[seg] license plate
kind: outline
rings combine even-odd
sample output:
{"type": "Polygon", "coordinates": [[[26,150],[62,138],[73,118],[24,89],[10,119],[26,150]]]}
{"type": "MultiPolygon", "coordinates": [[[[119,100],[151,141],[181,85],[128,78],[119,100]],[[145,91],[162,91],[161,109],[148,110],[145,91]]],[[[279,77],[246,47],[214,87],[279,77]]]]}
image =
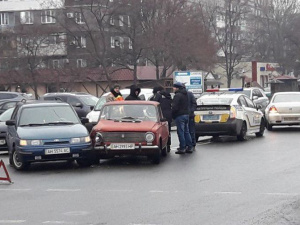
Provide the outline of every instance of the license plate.
{"type": "Polygon", "coordinates": [[[219,120],[219,115],[203,115],[203,120],[219,120]]]}
{"type": "Polygon", "coordinates": [[[46,149],[45,151],[45,155],[61,154],[65,154],[70,153],[70,148],[58,148],[54,149],[46,149]]]}
{"type": "Polygon", "coordinates": [[[135,149],[135,144],[133,143],[112,143],[110,146],[112,150],[117,150],[128,149],[130,150],[135,149]]]}
{"type": "Polygon", "coordinates": [[[284,121],[297,121],[300,119],[297,117],[286,117],[285,116],[284,121]]]}
{"type": "Polygon", "coordinates": [[[6,144],[6,140],[5,139],[1,139],[3,140],[0,140],[0,145],[5,145],[6,144]]]}

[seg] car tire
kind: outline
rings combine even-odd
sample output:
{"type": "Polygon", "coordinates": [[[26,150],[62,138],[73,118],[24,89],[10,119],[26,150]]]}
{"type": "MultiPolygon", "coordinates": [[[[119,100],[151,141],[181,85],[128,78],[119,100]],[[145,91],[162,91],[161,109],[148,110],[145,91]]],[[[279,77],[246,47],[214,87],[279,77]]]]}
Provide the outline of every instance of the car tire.
{"type": "Polygon", "coordinates": [[[167,145],[163,148],[161,147],[162,145],[162,143],[160,143],[160,148],[162,148],[161,153],[162,156],[165,157],[166,157],[168,152],[167,145]]]}
{"type": "Polygon", "coordinates": [[[26,170],[29,166],[30,164],[29,163],[24,161],[20,159],[19,158],[17,151],[14,148],[11,155],[10,153],[10,161],[15,169],[18,170],[26,170]]]}
{"type": "Polygon", "coordinates": [[[86,159],[76,159],[77,164],[81,167],[89,167],[93,164],[92,163],[90,160],[86,159]]]}
{"type": "Polygon", "coordinates": [[[154,154],[156,155],[153,155],[152,159],[152,163],[155,164],[159,164],[161,160],[162,150],[161,152],[161,147],[159,148],[157,153],[154,154]]]}
{"type": "Polygon", "coordinates": [[[243,122],[243,124],[240,131],[241,132],[237,135],[237,139],[240,141],[245,141],[246,140],[247,126],[245,122],[243,122]]]}
{"type": "Polygon", "coordinates": [[[267,122],[266,123],[266,127],[268,131],[272,131],[273,130],[273,126],[271,125],[267,122]]]}
{"type": "Polygon", "coordinates": [[[171,146],[169,145],[167,145],[167,151],[169,154],[171,150],[171,146]]]}
{"type": "Polygon", "coordinates": [[[256,137],[262,137],[264,135],[265,127],[265,123],[263,119],[261,121],[260,128],[259,132],[255,133],[256,137]]]}

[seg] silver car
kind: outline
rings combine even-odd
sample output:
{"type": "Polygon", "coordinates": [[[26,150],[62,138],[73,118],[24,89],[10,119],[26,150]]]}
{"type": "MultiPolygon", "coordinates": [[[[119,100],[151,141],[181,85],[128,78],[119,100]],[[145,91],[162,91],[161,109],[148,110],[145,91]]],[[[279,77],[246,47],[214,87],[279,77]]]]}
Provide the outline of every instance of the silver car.
{"type": "Polygon", "coordinates": [[[270,103],[265,110],[266,126],[267,130],[272,130],[273,126],[296,125],[300,125],[300,92],[279,92],[274,94],[270,102],[270,103]]]}

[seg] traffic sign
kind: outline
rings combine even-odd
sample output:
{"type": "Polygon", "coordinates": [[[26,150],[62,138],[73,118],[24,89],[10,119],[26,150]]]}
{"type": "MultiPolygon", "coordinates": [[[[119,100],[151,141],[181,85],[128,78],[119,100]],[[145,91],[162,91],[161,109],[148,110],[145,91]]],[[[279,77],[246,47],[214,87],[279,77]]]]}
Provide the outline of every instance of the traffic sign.
{"type": "Polygon", "coordinates": [[[5,173],[6,177],[0,177],[0,181],[7,181],[11,183],[13,182],[11,180],[9,174],[3,161],[2,159],[0,162],[0,172],[2,167],[5,173]]]}

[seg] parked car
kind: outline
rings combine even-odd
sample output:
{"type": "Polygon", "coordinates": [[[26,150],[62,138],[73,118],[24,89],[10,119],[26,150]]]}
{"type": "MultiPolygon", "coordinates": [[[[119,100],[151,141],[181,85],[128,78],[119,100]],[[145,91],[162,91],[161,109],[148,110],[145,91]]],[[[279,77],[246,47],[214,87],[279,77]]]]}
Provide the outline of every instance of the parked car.
{"type": "MultiPolygon", "coordinates": [[[[107,92],[109,93],[106,93],[100,97],[94,108],[86,117],[89,119],[90,123],[94,123],[98,122],[99,117],[102,106],[106,103],[106,99],[107,95],[111,92],[107,92]]],[[[154,89],[142,88],[139,96],[141,99],[142,100],[148,100],[153,94],[152,92],[153,90],[154,89]]],[[[130,93],[130,89],[121,89],[120,91],[123,96],[124,100],[130,93]]]]}
{"type": "Polygon", "coordinates": [[[15,169],[20,170],[26,169],[31,163],[38,162],[62,160],[76,160],[79,165],[84,166],[91,165],[91,161],[88,155],[91,149],[91,141],[87,129],[81,124],[87,122],[86,118],[80,121],[74,109],[69,104],[61,102],[51,102],[33,101],[31,102],[19,102],[13,112],[10,120],[6,121],[7,129],[7,143],[9,151],[9,161],[15,169]]]}
{"type": "Polygon", "coordinates": [[[266,123],[266,127],[270,132],[273,128],[273,126],[284,126],[289,125],[287,126],[296,125],[300,125],[300,92],[278,92],[273,95],[273,96],[270,102],[270,103],[265,110],[266,123]]]}
{"type": "Polygon", "coordinates": [[[150,101],[118,101],[106,103],[102,108],[99,122],[93,129],[91,133],[91,138],[94,145],[94,153],[96,158],[107,158],[119,155],[143,155],[148,156],[153,159],[153,163],[158,164],[160,161],[161,155],[166,156],[168,151],[168,147],[167,145],[169,136],[168,125],[166,119],[162,117],[161,107],[159,103],[150,101]]]}
{"type": "Polygon", "coordinates": [[[19,100],[17,101],[25,100],[29,99],[29,96],[27,94],[23,93],[16,92],[0,91],[0,100],[8,100],[6,99],[15,100],[19,100]]]}
{"type": "Polygon", "coordinates": [[[20,100],[0,100],[0,115],[7,110],[11,108],[14,108],[19,101],[20,103],[20,100]]]}
{"type": "Polygon", "coordinates": [[[68,103],[75,108],[76,111],[84,111],[81,113],[81,117],[86,117],[87,114],[92,110],[99,99],[96,97],[87,93],[76,92],[72,93],[66,93],[62,92],[64,93],[47,93],[40,98],[42,100],[61,100],[68,103]]]}
{"type": "Polygon", "coordinates": [[[7,145],[6,137],[7,131],[6,121],[11,119],[12,113],[14,109],[15,108],[10,108],[0,115],[0,151],[6,151],[8,150],[7,145]]]}
{"type": "Polygon", "coordinates": [[[249,97],[256,105],[260,105],[261,106],[261,110],[263,113],[265,109],[269,103],[269,99],[266,95],[262,89],[255,87],[249,87],[251,88],[246,88],[236,89],[235,93],[242,93],[249,97]]]}
{"type": "Polygon", "coordinates": [[[243,141],[245,140],[248,134],[254,134],[258,137],[263,136],[265,128],[264,125],[265,123],[263,113],[259,110],[262,106],[256,106],[247,95],[236,93],[220,93],[222,94],[214,93],[209,93],[211,94],[204,95],[197,99],[197,111],[195,111],[195,131],[197,140],[201,136],[210,136],[217,137],[223,135],[236,136],[238,140],[243,141]]]}

